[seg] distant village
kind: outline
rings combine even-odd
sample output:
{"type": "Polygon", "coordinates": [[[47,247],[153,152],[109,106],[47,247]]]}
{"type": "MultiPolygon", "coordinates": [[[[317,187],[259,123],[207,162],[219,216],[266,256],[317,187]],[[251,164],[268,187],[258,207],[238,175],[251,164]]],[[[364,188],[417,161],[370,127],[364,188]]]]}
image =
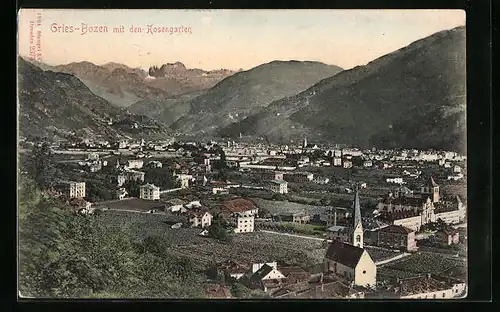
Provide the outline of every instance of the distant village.
{"type": "MultiPolygon", "coordinates": [[[[174,140],[148,142],[144,140],[122,140],[115,142],[89,139],[51,143],[51,149],[66,176],[61,178],[49,191],[71,205],[75,212],[83,215],[112,213],[157,215],[172,232],[187,229],[208,242],[219,238],[215,227],[222,227],[224,234],[236,238],[230,243],[244,251],[252,250],[252,241],[238,246],[238,237],[279,237],[284,240],[298,239],[318,244],[317,269],[312,270],[274,258],[263,258],[258,263],[250,257],[227,257],[208,265],[206,291],[212,298],[232,298],[228,285],[234,281],[262,291],[272,298],[431,298],[446,299],[465,296],[466,292],[466,242],[467,200],[465,193],[466,183],[466,156],[450,151],[360,149],[339,144],[328,146],[309,143],[306,137],[302,142],[283,146],[239,141],[181,142],[174,140]],[[90,178],[101,179],[104,185],[110,185],[109,198],[95,201],[88,197],[90,178]],[[173,182],[166,188],[148,177],[156,172],[173,182]]],[[[20,149],[28,150],[36,143],[20,138],[20,149]]],[[[195,247],[203,250],[203,244],[195,247]]]]}

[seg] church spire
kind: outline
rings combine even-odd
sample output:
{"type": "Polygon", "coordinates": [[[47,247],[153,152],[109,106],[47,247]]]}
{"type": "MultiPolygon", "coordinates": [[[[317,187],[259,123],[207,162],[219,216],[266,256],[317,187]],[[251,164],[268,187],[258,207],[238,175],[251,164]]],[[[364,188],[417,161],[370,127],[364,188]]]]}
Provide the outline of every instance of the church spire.
{"type": "Polygon", "coordinates": [[[353,227],[356,228],[361,222],[361,216],[359,198],[359,193],[358,186],[356,186],[355,199],[354,203],[353,220],[353,227]]]}

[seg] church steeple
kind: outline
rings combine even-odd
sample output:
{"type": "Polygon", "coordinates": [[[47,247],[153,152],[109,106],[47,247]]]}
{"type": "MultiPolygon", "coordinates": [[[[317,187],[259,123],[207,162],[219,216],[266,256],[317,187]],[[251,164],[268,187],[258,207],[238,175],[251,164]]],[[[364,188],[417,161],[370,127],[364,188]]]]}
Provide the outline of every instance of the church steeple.
{"type": "Polygon", "coordinates": [[[359,189],[357,185],[356,184],[356,188],[355,197],[353,211],[353,228],[352,245],[362,248],[363,248],[363,231],[361,213],[359,198],[359,189]]]}

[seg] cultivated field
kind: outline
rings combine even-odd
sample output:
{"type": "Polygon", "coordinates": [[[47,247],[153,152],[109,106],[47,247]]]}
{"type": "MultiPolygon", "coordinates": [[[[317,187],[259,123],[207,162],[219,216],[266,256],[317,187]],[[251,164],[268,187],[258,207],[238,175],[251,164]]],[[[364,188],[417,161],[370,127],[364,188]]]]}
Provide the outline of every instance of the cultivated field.
{"type": "Polygon", "coordinates": [[[374,262],[382,261],[388,259],[392,258],[401,254],[401,252],[396,252],[376,247],[366,246],[364,246],[364,249],[366,249],[368,253],[374,262]]]}
{"type": "Polygon", "coordinates": [[[109,211],[105,211],[99,216],[98,220],[107,227],[112,227],[134,237],[139,240],[151,235],[157,235],[165,239],[170,245],[170,253],[189,257],[201,268],[205,268],[212,261],[221,261],[229,259],[245,262],[283,261],[309,268],[321,263],[326,250],[322,245],[321,241],[278,235],[270,233],[257,232],[231,235],[232,240],[226,243],[198,236],[201,230],[189,228],[172,229],[165,222],[165,218],[160,215],[109,211]]]}
{"type": "Polygon", "coordinates": [[[302,204],[292,202],[282,201],[278,201],[266,200],[258,198],[252,198],[253,201],[260,207],[267,209],[270,213],[275,214],[298,213],[304,212],[312,216],[316,214],[324,213],[328,207],[326,206],[318,206],[302,204]]]}
{"type": "Polygon", "coordinates": [[[393,262],[383,266],[386,269],[410,272],[418,274],[421,273],[429,273],[437,275],[446,275],[458,278],[463,278],[464,268],[466,268],[466,262],[460,259],[451,257],[448,255],[443,255],[432,253],[417,252],[416,253],[404,258],[400,261],[393,262]]]}

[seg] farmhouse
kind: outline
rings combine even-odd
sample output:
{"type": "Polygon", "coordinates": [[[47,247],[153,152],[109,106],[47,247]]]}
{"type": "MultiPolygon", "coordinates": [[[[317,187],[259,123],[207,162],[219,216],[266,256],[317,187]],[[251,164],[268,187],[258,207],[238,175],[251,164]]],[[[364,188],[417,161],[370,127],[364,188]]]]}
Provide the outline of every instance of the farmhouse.
{"type": "Polygon", "coordinates": [[[292,222],[301,224],[305,224],[309,222],[310,222],[310,216],[304,213],[290,213],[286,214],[281,214],[280,216],[282,221],[287,222],[292,222]]]}

